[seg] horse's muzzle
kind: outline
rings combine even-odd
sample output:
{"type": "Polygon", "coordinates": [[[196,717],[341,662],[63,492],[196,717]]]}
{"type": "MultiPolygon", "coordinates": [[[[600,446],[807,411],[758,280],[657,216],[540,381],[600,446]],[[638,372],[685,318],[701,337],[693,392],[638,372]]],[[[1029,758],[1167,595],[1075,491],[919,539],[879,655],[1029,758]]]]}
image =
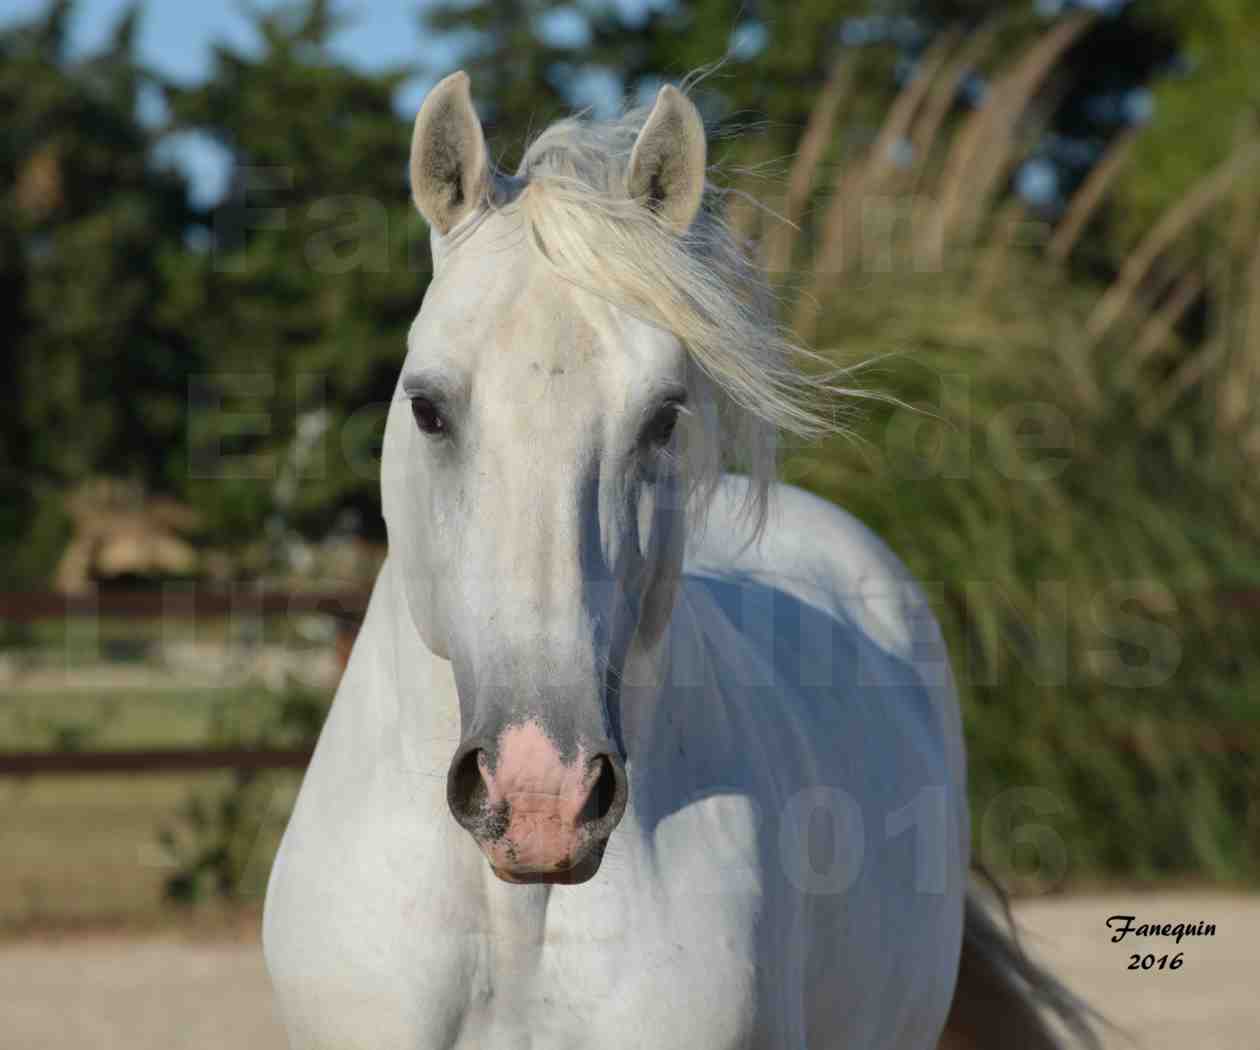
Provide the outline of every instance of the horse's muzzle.
{"type": "Polygon", "coordinates": [[[498,877],[509,882],[581,882],[597,871],[606,841],[624,813],[629,789],[624,764],[613,748],[580,747],[568,762],[540,725],[533,721],[507,728],[496,740],[476,739],[465,742],[454,758],[448,776],[448,803],[457,822],[472,834],[498,877]]]}

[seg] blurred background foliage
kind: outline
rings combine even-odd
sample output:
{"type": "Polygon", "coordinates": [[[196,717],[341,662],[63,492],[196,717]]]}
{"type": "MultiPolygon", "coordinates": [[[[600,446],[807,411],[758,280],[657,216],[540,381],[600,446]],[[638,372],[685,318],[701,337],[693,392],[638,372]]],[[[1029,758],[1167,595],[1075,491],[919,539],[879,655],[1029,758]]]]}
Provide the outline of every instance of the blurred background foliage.
{"type": "MultiPolygon", "coordinates": [[[[803,342],[842,363],[867,362],[862,381],[902,402],[864,409],[857,436],[785,451],[786,476],[847,506],[884,536],[927,584],[952,644],[968,727],[979,852],[1011,881],[1032,887],[1070,878],[1260,878],[1260,613],[1235,597],[1258,585],[1256,468],[1260,450],[1260,133],[1256,128],[1260,10],[1247,1],[767,0],[758,3],[451,0],[417,9],[418,40],[445,40],[469,70],[495,158],[511,169],[528,135],[568,109],[648,101],[659,84],[724,60],[695,86],[730,219],[781,288],[783,319],[803,342]],[[1038,821],[1066,836],[1071,871],[1047,863],[1038,821]]],[[[174,84],[136,58],[136,8],[97,54],[71,58],[65,39],[74,4],[61,0],[36,19],[1,30],[0,300],[9,346],[0,363],[11,408],[0,416],[0,523],[3,587],[48,585],[74,533],[67,497],[84,479],[107,474],[192,507],[196,549],[216,552],[217,578],[302,572],[293,551],[338,535],[382,541],[375,470],[383,413],[430,270],[426,227],[407,202],[405,164],[410,125],[393,103],[408,77],[434,81],[447,67],[366,71],[335,57],[342,8],[316,0],[255,14],[261,49],[216,48],[208,78],[174,84]],[[190,132],[211,138],[231,155],[225,198],[199,204],[163,146],[190,132]],[[144,118],[142,99],[157,96],[161,119],[144,118]]],[[[223,854],[198,847],[195,863],[224,879],[223,854]]]]}

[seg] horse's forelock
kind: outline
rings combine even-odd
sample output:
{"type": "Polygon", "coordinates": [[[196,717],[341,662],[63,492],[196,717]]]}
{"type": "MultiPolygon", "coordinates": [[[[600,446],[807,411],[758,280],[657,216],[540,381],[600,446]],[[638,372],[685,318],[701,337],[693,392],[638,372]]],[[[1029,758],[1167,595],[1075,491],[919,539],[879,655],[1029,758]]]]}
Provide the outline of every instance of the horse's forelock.
{"type": "Polygon", "coordinates": [[[754,537],[765,522],[767,486],[776,474],[779,432],[810,439],[841,431],[836,402],[860,393],[840,383],[846,373],[799,346],[775,319],[777,297],[768,278],[720,216],[721,190],[709,185],[704,210],[682,238],[659,217],[626,195],[625,180],[632,149],[651,109],[643,106],[607,122],[572,116],[548,126],[530,143],[515,176],[501,176],[488,187],[486,209],[519,209],[531,250],[559,276],[674,334],[688,351],[695,411],[690,415],[682,466],[692,495],[693,524],[700,524],[723,471],[734,468],[752,476],[747,513],[754,537]],[[805,363],[823,367],[803,370],[805,363]]]}

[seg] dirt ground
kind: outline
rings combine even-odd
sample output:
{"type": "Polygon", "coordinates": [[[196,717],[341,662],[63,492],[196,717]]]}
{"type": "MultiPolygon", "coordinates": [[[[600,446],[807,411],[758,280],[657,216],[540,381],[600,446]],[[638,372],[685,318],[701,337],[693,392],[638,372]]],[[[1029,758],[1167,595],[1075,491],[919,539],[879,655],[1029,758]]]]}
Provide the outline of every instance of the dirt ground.
{"type": "Polygon", "coordinates": [[[1111,1021],[1137,1040],[1128,1042],[1120,1032],[1107,1033],[1107,1050],[1135,1047],[1145,1050],[1258,1050],[1260,1046],[1260,895],[1178,893],[1174,894],[1117,894],[1025,901],[1015,910],[1025,945],[1111,1021]],[[1126,936],[1115,944],[1105,921],[1116,915],[1134,915],[1133,924],[1216,924],[1216,935],[1184,938],[1126,936]],[[1157,969],[1159,958],[1167,953],[1170,960],[1181,951],[1183,964],[1175,971],[1157,969]],[[1151,970],[1128,970],[1134,953],[1141,963],[1148,954],[1156,956],[1151,970]]]}
{"type": "MultiPolygon", "coordinates": [[[[193,940],[185,933],[130,935],[98,933],[79,937],[30,937],[0,944],[0,1041],[3,1050],[219,1050],[223,1047],[284,1050],[283,1036],[272,1009],[270,991],[258,944],[250,937],[193,940]]],[[[1260,895],[1180,894],[1120,894],[1027,901],[1016,909],[1029,947],[1148,1050],[1257,1050],[1260,1036],[1260,895]],[[1135,923],[1216,923],[1215,937],[1134,940],[1113,943],[1105,921],[1112,915],[1135,915],[1135,923]],[[1173,955],[1180,949],[1184,962],[1177,970],[1127,970],[1132,952],[1173,955]]],[[[1109,1050],[1135,1045],[1115,1033],[1106,1040],[1109,1050]]]]}

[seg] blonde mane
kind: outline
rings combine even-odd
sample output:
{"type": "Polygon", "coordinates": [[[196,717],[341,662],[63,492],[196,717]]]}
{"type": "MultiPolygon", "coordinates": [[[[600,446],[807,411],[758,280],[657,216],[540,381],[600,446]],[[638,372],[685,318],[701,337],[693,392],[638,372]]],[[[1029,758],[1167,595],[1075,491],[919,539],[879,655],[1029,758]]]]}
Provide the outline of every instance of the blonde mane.
{"type": "Polygon", "coordinates": [[[603,123],[577,117],[560,120],[542,131],[528,147],[515,177],[496,176],[487,190],[485,207],[519,209],[528,244],[559,276],[676,335],[688,352],[690,402],[682,428],[680,467],[689,491],[693,533],[701,529],[709,501],[724,470],[737,470],[752,478],[745,513],[756,535],[765,524],[768,487],[776,475],[780,434],[809,440],[845,430],[839,420],[843,407],[857,391],[837,382],[847,373],[797,345],[775,319],[776,298],[769,282],[719,215],[722,192],[709,184],[704,207],[688,233],[680,237],[657,213],[627,195],[625,184],[631,150],[650,110],[645,106],[603,123]]]}

